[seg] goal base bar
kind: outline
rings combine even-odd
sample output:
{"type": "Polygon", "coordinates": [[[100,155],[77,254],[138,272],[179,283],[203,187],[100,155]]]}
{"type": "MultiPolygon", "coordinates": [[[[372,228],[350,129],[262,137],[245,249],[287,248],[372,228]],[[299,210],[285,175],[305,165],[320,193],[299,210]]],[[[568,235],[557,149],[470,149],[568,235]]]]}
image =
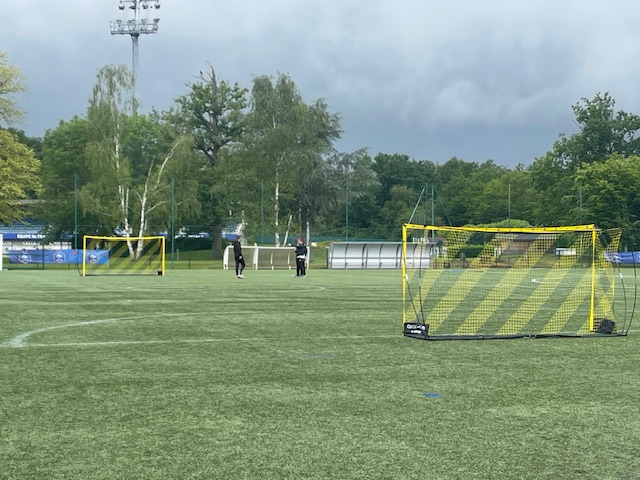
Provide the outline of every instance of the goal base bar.
{"type": "MultiPolygon", "coordinates": [[[[154,274],[152,270],[151,272],[135,273],[109,273],[109,276],[130,276],[153,276],[155,275],[160,276],[164,276],[164,272],[161,270],[157,270],[154,274]]],[[[87,277],[94,276],[103,276],[105,273],[85,273],[83,276],[87,277]]]]}
{"type": "Polygon", "coordinates": [[[600,329],[591,333],[582,335],[573,333],[555,333],[551,334],[537,333],[510,334],[500,335],[493,334],[459,335],[443,335],[429,336],[429,324],[414,323],[403,323],[403,336],[410,338],[431,341],[456,340],[495,340],[506,339],[529,338],[533,339],[544,338],[583,338],[606,337],[624,337],[628,336],[626,332],[619,333],[615,331],[615,324],[611,324],[612,330],[600,329]]]}

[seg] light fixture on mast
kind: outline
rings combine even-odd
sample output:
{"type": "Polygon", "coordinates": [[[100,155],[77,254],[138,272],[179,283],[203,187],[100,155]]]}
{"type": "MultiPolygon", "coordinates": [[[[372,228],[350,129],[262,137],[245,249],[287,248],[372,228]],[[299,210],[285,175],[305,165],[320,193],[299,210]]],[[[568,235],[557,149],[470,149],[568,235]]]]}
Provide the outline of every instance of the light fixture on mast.
{"type": "Polygon", "coordinates": [[[118,8],[123,12],[124,19],[110,21],[111,35],[130,35],[132,40],[132,65],[134,110],[136,107],[136,88],[139,58],[139,38],[141,34],[157,34],[158,28],[159,18],[149,18],[149,12],[153,9],[159,9],[161,5],[159,0],[119,0],[118,8]],[[128,5],[128,10],[133,10],[133,18],[129,18],[126,6],[128,5]],[[141,15],[141,9],[145,15],[141,15]]]}

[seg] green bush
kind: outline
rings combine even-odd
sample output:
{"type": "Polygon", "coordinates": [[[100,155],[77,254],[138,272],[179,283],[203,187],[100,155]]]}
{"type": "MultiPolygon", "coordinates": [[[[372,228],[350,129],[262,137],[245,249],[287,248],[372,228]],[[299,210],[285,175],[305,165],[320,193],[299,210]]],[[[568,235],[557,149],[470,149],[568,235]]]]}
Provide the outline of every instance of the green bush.
{"type": "Polygon", "coordinates": [[[474,245],[465,245],[461,250],[461,252],[463,252],[467,258],[475,258],[479,256],[481,252],[484,247],[485,246],[481,244],[478,244],[474,245]]]}

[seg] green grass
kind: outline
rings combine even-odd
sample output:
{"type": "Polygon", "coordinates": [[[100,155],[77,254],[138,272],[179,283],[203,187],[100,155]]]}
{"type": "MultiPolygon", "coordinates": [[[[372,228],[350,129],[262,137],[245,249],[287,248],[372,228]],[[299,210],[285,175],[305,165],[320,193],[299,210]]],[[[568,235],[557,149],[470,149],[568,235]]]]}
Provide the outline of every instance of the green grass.
{"type": "Polygon", "coordinates": [[[634,479],[640,471],[640,379],[637,373],[640,356],[639,336],[608,338],[427,342],[401,337],[401,284],[399,271],[342,271],[312,270],[306,279],[297,279],[288,271],[247,271],[245,280],[234,280],[232,272],[217,270],[173,270],[164,277],[80,277],[73,271],[0,271],[0,479],[523,479],[634,479]]]}

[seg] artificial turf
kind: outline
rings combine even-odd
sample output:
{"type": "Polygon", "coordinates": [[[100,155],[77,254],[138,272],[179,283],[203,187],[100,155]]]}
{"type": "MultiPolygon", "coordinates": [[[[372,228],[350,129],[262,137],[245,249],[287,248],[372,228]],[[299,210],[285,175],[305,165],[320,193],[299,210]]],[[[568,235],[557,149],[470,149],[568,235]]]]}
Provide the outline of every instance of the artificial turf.
{"type": "Polygon", "coordinates": [[[247,271],[243,281],[222,270],[171,270],[163,277],[80,277],[73,271],[0,271],[0,479],[219,479],[640,479],[640,341],[633,329],[628,337],[428,342],[401,337],[401,280],[399,271],[342,271],[312,270],[305,279],[294,278],[291,271],[247,271]]]}

